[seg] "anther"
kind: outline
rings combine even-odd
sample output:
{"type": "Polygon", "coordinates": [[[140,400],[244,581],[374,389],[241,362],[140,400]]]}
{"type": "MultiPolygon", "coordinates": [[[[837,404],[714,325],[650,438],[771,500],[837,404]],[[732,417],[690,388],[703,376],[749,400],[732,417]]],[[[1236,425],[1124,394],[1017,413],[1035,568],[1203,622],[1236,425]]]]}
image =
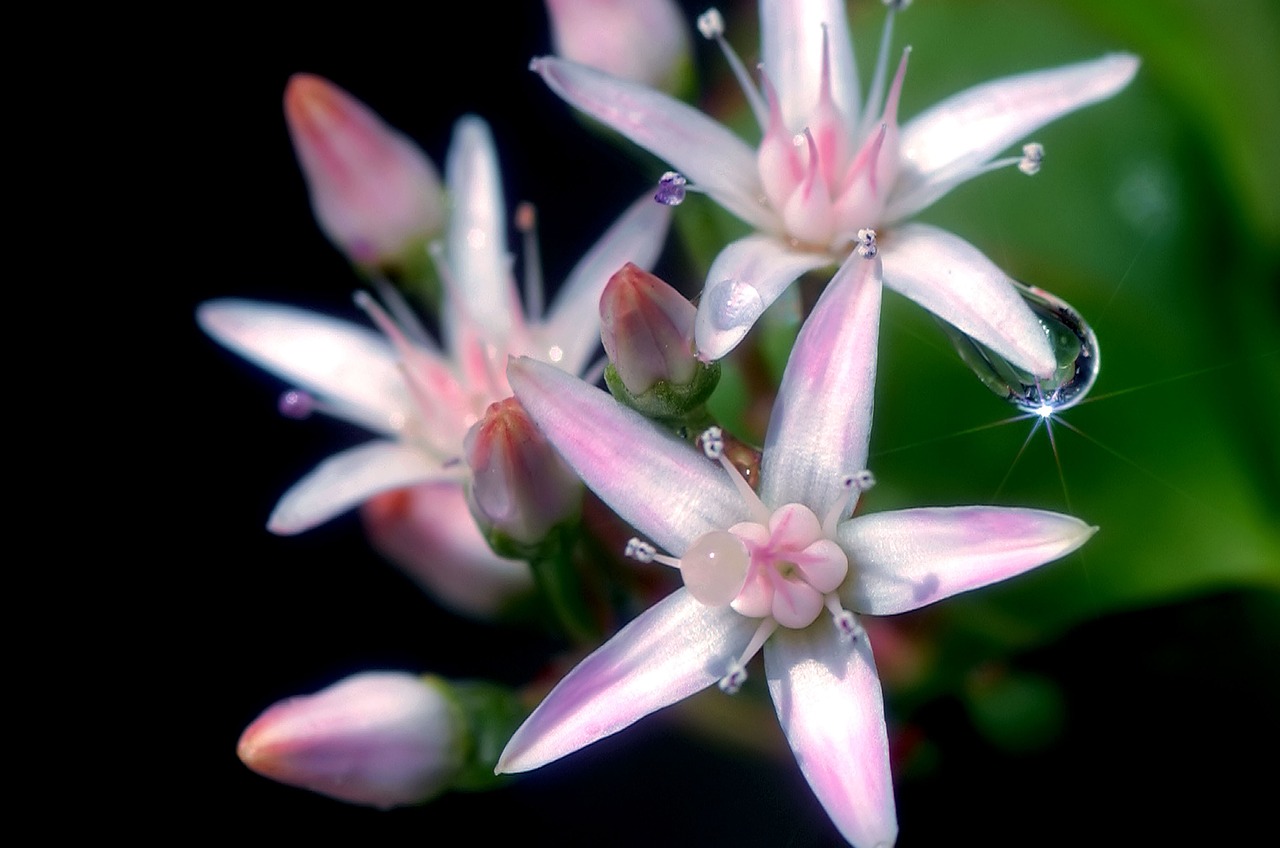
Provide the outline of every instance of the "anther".
{"type": "Polygon", "coordinates": [[[872,472],[864,469],[855,473],[851,477],[852,485],[862,492],[866,492],[876,485],[876,478],[872,472]]]}
{"type": "Polygon", "coordinates": [[[647,563],[652,562],[656,554],[656,548],[652,545],[636,537],[632,537],[626,544],[624,554],[626,557],[631,558],[643,563],[647,563]]]}
{"type": "Polygon", "coordinates": [[[524,262],[524,294],[526,314],[529,320],[540,320],[544,309],[544,293],[545,289],[537,230],[537,219],[536,208],[531,202],[523,201],[516,207],[514,221],[516,228],[522,235],[524,262]]]}
{"type": "Polygon", "coordinates": [[[721,690],[727,694],[736,694],[747,679],[747,673],[745,668],[741,663],[734,661],[729,666],[728,671],[725,676],[718,681],[718,685],[721,690]]]}
{"type": "Polygon", "coordinates": [[[1027,175],[1033,175],[1039,172],[1044,156],[1044,147],[1038,143],[1033,142],[1022,146],[1023,156],[1018,165],[1018,169],[1023,173],[1027,175]]]}
{"type": "Polygon", "coordinates": [[[724,448],[723,431],[718,426],[713,426],[706,429],[699,437],[704,454],[710,459],[715,460],[719,460],[723,454],[724,448]]]}
{"type": "Polygon", "coordinates": [[[668,171],[662,175],[659,181],[658,189],[654,196],[656,202],[669,206],[676,206],[682,203],[685,199],[687,187],[687,179],[680,173],[673,171],[668,171]]]}
{"type": "Polygon", "coordinates": [[[697,17],[696,26],[705,39],[712,40],[723,36],[725,29],[724,19],[718,9],[711,7],[697,17]]]}
{"type": "Polygon", "coordinates": [[[908,7],[911,3],[911,0],[883,0],[884,5],[894,11],[901,11],[908,7]]]}
{"type": "Polygon", "coordinates": [[[856,245],[855,250],[859,256],[868,259],[875,257],[878,253],[878,249],[876,241],[876,230],[869,228],[858,229],[856,240],[856,245]]]}
{"type": "Polygon", "coordinates": [[[841,610],[833,619],[839,633],[839,639],[842,643],[849,644],[859,640],[864,631],[857,622],[853,613],[847,610],[841,610]]]}
{"type": "Polygon", "coordinates": [[[316,400],[312,395],[304,391],[296,389],[291,389],[282,393],[279,398],[277,406],[279,413],[286,417],[300,420],[308,417],[316,410],[316,400]]]}

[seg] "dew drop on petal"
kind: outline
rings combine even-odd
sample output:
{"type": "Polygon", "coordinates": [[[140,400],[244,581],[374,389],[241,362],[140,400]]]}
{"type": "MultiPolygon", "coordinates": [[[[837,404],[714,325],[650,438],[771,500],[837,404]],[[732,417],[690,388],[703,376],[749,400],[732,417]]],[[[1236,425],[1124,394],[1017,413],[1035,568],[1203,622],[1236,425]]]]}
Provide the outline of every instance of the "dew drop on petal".
{"type": "Polygon", "coordinates": [[[752,286],[739,280],[725,279],[706,293],[711,321],[717,330],[729,330],[752,325],[763,311],[764,305],[760,293],[752,286]]]}
{"type": "Polygon", "coordinates": [[[725,606],[735,599],[745,584],[750,556],[742,540],[728,531],[712,531],[698,538],[680,560],[681,576],[686,587],[696,600],[708,606],[725,606]]]}
{"type": "Polygon", "coordinates": [[[961,357],[986,386],[1021,410],[1047,417],[1079,403],[1091,389],[1099,369],[1099,347],[1095,334],[1076,310],[1060,298],[1044,290],[1012,281],[1045,330],[1056,358],[1057,368],[1052,376],[1039,379],[1014,365],[985,346],[945,323],[944,327],[961,357]]]}

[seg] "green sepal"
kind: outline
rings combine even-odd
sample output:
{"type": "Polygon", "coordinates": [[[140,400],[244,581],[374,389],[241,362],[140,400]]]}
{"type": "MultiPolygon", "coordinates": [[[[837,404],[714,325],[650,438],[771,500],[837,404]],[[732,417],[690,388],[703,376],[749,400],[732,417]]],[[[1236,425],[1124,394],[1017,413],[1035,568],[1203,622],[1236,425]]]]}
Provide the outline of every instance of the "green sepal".
{"type": "Polygon", "coordinates": [[[688,383],[676,384],[661,379],[643,393],[634,394],[627,390],[611,361],[605,368],[605,381],[611,393],[616,399],[646,416],[666,425],[676,427],[699,423],[706,418],[705,403],[715,389],[720,379],[721,369],[719,362],[698,362],[694,376],[688,383]]]}
{"type": "Polygon", "coordinates": [[[447,789],[463,791],[484,791],[502,786],[510,780],[510,776],[495,774],[496,764],[506,744],[529,712],[515,692],[507,687],[484,681],[450,681],[427,674],[423,679],[443,695],[450,705],[459,729],[457,736],[462,744],[457,772],[447,789]]]}

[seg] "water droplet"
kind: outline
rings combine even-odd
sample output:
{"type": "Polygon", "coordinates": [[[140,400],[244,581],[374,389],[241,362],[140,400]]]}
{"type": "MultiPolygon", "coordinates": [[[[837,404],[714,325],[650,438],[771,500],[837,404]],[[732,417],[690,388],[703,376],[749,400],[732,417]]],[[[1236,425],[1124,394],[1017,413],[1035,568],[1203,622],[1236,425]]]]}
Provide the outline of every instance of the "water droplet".
{"type": "Polygon", "coordinates": [[[943,326],[961,357],[987,387],[1021,410],[1048,417],[1081,402],[1091,389],[1099,369],[1099,347],[1094,333],[1076,310],[1063,300],[1044,290],[1012,281],[1046,331],[1057,362],[1057,367],[1052,377],[1039,379],[1015,366],[985,346],[944,322],[943,326]]]}
{"type": "Polygon", "coordinates": [[[758,291],[752,286],[742,281],[727,279],[710,289],[706,296],[709,301],[711,323],[719,330],[729,330],[752,325],[763,311],[764,304],[758,291]]]}
{"type": "Polygon", "coordinates": [[[685,200],[687,179],[677,172],[669,171],[660,177],[658,189],[654,197],[657,202],[670,206],[677,206],[685,200]]]}

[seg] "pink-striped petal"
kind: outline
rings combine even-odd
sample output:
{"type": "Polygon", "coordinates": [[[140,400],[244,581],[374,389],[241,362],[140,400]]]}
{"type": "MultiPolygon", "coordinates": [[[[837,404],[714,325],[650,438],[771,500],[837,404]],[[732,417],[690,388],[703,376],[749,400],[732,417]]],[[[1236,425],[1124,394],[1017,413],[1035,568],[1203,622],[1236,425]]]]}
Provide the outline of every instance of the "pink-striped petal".
{"type": "Polygon", "coordinates": [[[552,90],[570,104],[617,131],[666,162],[729,211],[758,229],[774,230],[778,226],[775,216],[759,200],[763,193],[756,167],[755,151],[725,127],[699,111],[667,95],[572,62],[550,57],[539,57],[531,62],[531,69],[540,74],[552,90]]]}
{"type": "Polygon", "coordinates": [[[731,243],[720,252],[709,270],[695,321],[695,339],[699,357],[707,362],[721,359],[739,344],[766,308],[774,302],[791,283],[806,272],[831,264],[831,258],[823,253],[791,250],[783,240],[763,235],[752,235],[731,243]]]}
{"type": "Polygon", "coordinates": [[[600,297],[609,279],[630,261],[646,271],[652,268],[663,248],[670,221],[670,208],[655,201],[650,191],[645,193],[610,228],[573,269],[559,292],[545,323],[537,333],[549,352],[539,352],[539,357],[553,362],[568,373],[579,374],[600,344],[600,297]],[[559,358],[549,354],[552,345],[559,349],[559,358]]]}
{"type": "Polygon", "coordinates": [[[525,410],[583,481],[617,514],[660,547],[678,557],[702,534],[730,526],[749,517],[746,508],[725,470],[686,443],[616,401],[611,396],[551,366],[528,358],[512,359],[507,372],[509,382],[525,410]]]}
{"type": "Polygon", "coordinates": [[[1046,377],[1054,373],[1056,362],[1046,331],[1009,280],[1006,274],[977,249],[959,237],[935,227],[921,224],[911,224],[893,230],[882,240],[880,254],[883,262],[884,285],[906,296],[1019,367],[1037,376],[1046,377]]]}
{"type": "Polygon", "coordinates": [[[506,236],[508,222],[498,158],[488,125],[477,116],[465,116],[456,123],[446,162],[446,180],[451,204],[447,237],[447,256],[456,290],[446,306],[464,310],[471,321],[483,327],[493,338],[505,339],[516,323],[513,282],[506,236]]]}
{"type": "Polygon", "coordinates": [[[898,832],[881,687],[868,640],[864,636],[851,644],[842,644],[830,622],[820,622],[804,630],[778,630],[764,648],[767,682],[782,726],[804,776],[842,835],[855,847],[892,846],[898,832]]]}
{"type": "Polygon", "coordinates": [[[1133,79],[1140,62],[1133,54],[1114,53],[1092,60],[1000,79],[970,88],[932,107],[903,126],[899,140],[903,166],[886,214],[886,220],[903,219],[926,207],[955,186],[971,177],[997,154],[1040,127],[1068,113],[1115,95],[1133,79]]]}
{"type": "Polygon", "coordinates": [[[1081,547],[1097,529],[1073,517],[1041,510],[987,506],[963,507],[913,509],[860,516],[841,524],[838,533],[841,545],[849,555],[857,577],[847,582],[841,598],[852,610],[873,615],[890,615],[909,611],[947,597],[1004,580],[1061,557],[1081,547]]]}
{"type": "Polygon", "coordinates": [[[284,305],[229,298],[204,302],[195,313],[200,327],[218,343],[286,381],[318,396],[337,414],[368,429],[392,436],[402,425],[410,409],[402,375],[390,346],[382,336],[361,326],[316,313],[284,305]]]}
{"type": "Polygon", "coordinates": [[[399,442],[373,441],[331,456],[296,483],[284,494],[269,518],[268,530],[279,535],[292,535],[306,531],[358,505],[379,492],[441,478],[456,479],[457,474],[447,474],[421,450],[399,442]]]}
{"type": "Polygon", "coordinates": [[[708,687],[724,675],[729,664],[745,649],[758,623],[724,607],[708,607],[695,600],[685,589],[680,589],[639,616],[579,664],[549,694],[512,737],[498,761],[497,773],[517,773],[540,767],[621,730],[649,714],[708,687]]]}
{"type": "Polygon", "coordinates": [[[766,504],[804,503],[820,515],[842,494],[841,478],[865,468],[871,428],[881,296],[880,261],[853,253],[831,281],[801,329],[787,363],[770,420],[762,460],[762,498],[766,504]]]}
{"type": "Polygon", "coordinates": [[[796,133],[809,123],[818,106],[821,89],[823,30],[825,24],[829,45],[832,101],[842,110],[847,132],[852,130],[860,110],[860,88],[852,41],[847,23],[844,0],[817,0],[813,3],[794,0],[761,0],[760,13],[762,64],[778,92],[785,125],[796,133]]]}

